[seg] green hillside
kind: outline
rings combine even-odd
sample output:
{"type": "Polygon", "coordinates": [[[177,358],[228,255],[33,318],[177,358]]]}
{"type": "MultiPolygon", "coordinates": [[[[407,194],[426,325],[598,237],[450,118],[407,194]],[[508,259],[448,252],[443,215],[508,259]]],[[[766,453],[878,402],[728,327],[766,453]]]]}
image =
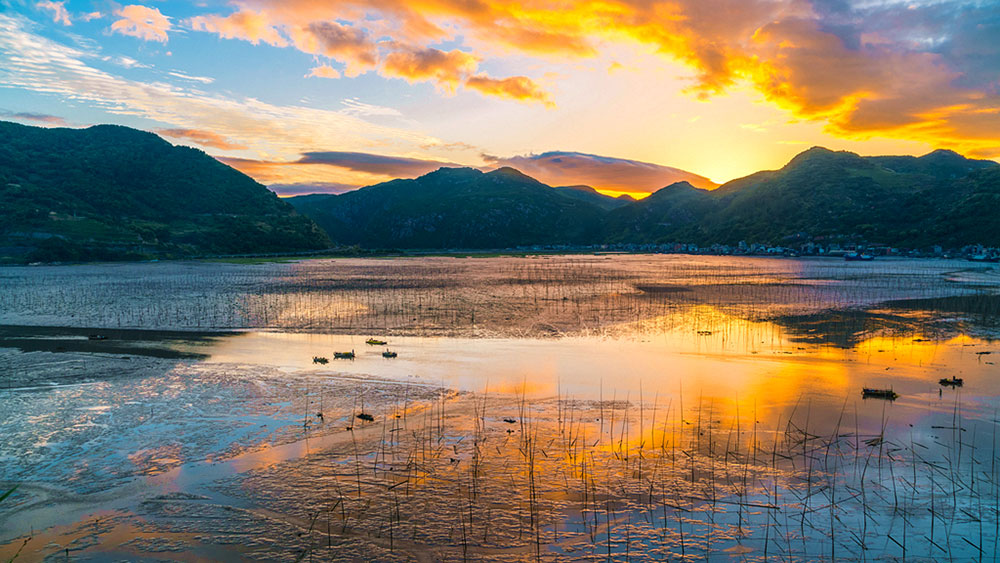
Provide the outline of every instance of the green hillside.
{"type": "Polygon", "coordinates": [[[598,237],[603,211],[599,206],[584,200],[567,196],[511,168],[503,168],[487,173],[472,168],[443,168],[413,180],[396,180],[337,195],[315,195],[290,198],[291,203],[302,213],[314,219],[339,244],[358,244],[370,248],[499,248],[538,244],[588,244],[598,237]]]}
{"type": "Polygon", "coordinates": [[[85,129],[39,128],[0,121],[0,258],[9,261],[106,259],[300,251],[330,247],[330,239],[309,220],[257,182],[196,149],[171,145],[156,135],[120,126],[102,125],[85,129]]]}

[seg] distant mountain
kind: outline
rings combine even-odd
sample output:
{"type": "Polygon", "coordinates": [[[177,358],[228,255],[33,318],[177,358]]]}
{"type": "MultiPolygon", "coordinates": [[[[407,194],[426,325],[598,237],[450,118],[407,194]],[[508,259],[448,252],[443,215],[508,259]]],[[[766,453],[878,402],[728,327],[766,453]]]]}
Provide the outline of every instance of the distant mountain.
{"type": "Polygon", "coordinates": [[[485,174],[473,169],[442,169],[414,180],[398,180],[339,195],[319,195],[291,198],[292,205],[322,226],[338,242],[369,247],[492,248],[532,244],[693,242],[698,244],[750,242],[775,243],[792,240],[858,240],[902,246],[1000,244],[1000,167],[994,162],[967,159],[948,151],[937,151],[921,157],[862,157],[853,153],[815,147],[799,154],[780,170],[759,172],[712,190],[699,189],[688,182],[676,182],[641,200],[607,197],[586,186],[549,187],[508,167],[485,174]]]}
{"type": "Polygon", "coordinates": [[[0,261],[108,259],[172,256],[305,251],[330,247],[330,240],[316,225],[257,182],[196,149],[172,145],[156,135],[121,126],[103,125],[83,129],[41,128],[0,121],[0,261]]]}
{"type": "Polygon", "coordinates": [[[601,193],[589,186],[583,185],[575,185],[573,186],[560,186],[552,188],[564,196],[594,204],[604,210],[609,210],[624,206],[636,199],[626,194],[616,197],[609,196],[601,193]]]}
{"type": "Polygon", "coordinates": [[[551,185],[581,185],[595,186],[600,189],[623,192],[646,193],[657,187],[684,181],[700,188],[711,189],[719,186],[708,178],[680,169],[647,162],[569,151],[551,151],[539,154],[524,155],[505,158],[486,157],[492,165],[512,167],[551,185]]]}
{"type": "Polygon", "coordinates": [[[999,213],[991,203],[1000,189],[1000,166],[991,161],[970,160],[949,151],[936,151],[921,157],[862,157],[853,153],[815,147],[799,154],[780,170],[759,172],[730,182],[711,192],[677,184],[664,188],[645,199],[610,212],[604,233],[607,240],[637,242],[687,241],[701,243],[735,243],[741,240],[776,244],[791,237],[860,237],[868,241],[895,245],[918,246],[934,244],[957,245],[976,243],[1000,244],[1000,230],[985,227],[998,222],[999,213]]]}
{"type": "Polygon", "coordinates": [[[337,195],[307,195],[288,199],[294,207],[317,222],[338,243],[380,248],[499,248],[538,244],[573,244],[590,243],[597,239],[604,210],[598,203],[589,201],[593,196],[564,195],[568,191],[554,189],[511,168],[502,168],[486,173],[470,168],[443,168],[412,180],[396,180],[337,195]]]}

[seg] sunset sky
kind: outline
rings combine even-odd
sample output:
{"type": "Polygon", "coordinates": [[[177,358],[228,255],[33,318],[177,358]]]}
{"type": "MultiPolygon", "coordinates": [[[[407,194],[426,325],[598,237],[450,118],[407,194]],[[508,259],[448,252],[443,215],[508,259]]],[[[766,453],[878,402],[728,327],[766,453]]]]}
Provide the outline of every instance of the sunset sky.
{"type": "Polygon", "coordinates": [[[760,170],[780,167],[795,154],[814,145],[869,154],[922,154],[943,147],[977,158],[1000,158],[1000,2],[837,0],[636,0],[491,2],[474,0],[283,0],[119,3],[101,0],[34,1],[0,0],[0,119],[45,126],[117,123],[155,132],[175,143],[197,146],[284,194],[344,190],[397,177],[412,177],[449,164],[490,168],[508,164],[553,185],[587,183],[610,193],[655,191],[687,170],[693,183],[709,187],[760,170]]]}

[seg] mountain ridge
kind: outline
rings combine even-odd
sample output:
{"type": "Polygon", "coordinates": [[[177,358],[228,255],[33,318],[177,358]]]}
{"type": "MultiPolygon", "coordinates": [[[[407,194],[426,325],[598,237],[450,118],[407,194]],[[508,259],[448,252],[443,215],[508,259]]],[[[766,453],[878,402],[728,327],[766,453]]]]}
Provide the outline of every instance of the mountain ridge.
{"type": "MultiPolygon", "coordinates": [[[[860,239],[892,245],[958,245],[979,243],[1000,244],[1000,235],[963,219],[959,209],[976,210],[983,222],[993,215],[978,208],[1000,184],[1000,166],[996,162],[968,159],[950,151],[937,150],[919,157],[903,156],[864,157],[852,152],[813,147],[795,156],[779,170],[760,171],[707,191],[682,181],[667,185],[641,200],[625,201],[600,194],[586,185],[550,187],[508,167],[503,174],[532,181],[532,185],[591,206],[577,220],[593,220],[597,223],[577,230],[591,234],[591,243],[654,243],[677,242],[736,244],[740,239],[773,244],[792,237],[800,239],[860,239]],[[601,212],[594,220],[594,208],[601,212]]],[[[331,221],[322,214],[345,217],[344,212],[332,211],[347,194],[319,196],[311,200],[289,198],[292,204],[323,227],[331,221]]],[[[415,242],[368,230],[368,239],[356,236],[349,240],[365,246],[387,240],[406,247],[415,242]]],[[[447,245],[444,240],[424,241],[434,247],[501,247],[496,237],[478,242],[465,239],[459,244],[447,245]]],[[[558,244],[581,240],[582,232],[567,236],[550,231],[550,236],[525,241],[521,244],[558,244]]],[[[380,192],[396,182],[416,182],[412,187],[434,178],[445,168],[414,180],[396,180],[363,188],[368,194],[380,192]]],[[[461,203],[440,199],[445,193],[439,185],[433,199],[440,211],[461,203]]],[[[340,231],[360,232],[348,222],[338,225],[340,231]]]]}
{"type": "Polygon", "coordinates": [[[103,125],[85,129],[43,128],[0,122],[0,261],[104,260],[212,255],[310,252],[339,244],[373,249],[408,248],[510,248],[536,245],[581,246],[600,244],[735,244],[741,241],[776,244],[798,241],[858,241],[915,248],[939,245],[951,248],[980,243],[1000,247],[1000,164],[966,158],[951,151],[937,150],[921,156],[868,156],[816,147],[801,152],[778,170],[760,171],[707,191],[684,180],[668,184],[642,200],[608,196],[586,185],[550,186],[508,165],[487,172],[472,167],[442,167],[415,179],[396,179],[339,194],[314,194],[281,199],[252,179],[199,150],[171,144],[156,135],[121,126],[103,125]]]}
{"type": "Polygon", "coordinates": [[[116,125],[99,125],[83,129],[33,127],[7,122],[0,123],[0,259],[33,261],[127,259],[255,252],[300,252],[330,247],[329,239],[316,225],[257,182],[197,149],[173,145],[154,134],[116,125]]]}

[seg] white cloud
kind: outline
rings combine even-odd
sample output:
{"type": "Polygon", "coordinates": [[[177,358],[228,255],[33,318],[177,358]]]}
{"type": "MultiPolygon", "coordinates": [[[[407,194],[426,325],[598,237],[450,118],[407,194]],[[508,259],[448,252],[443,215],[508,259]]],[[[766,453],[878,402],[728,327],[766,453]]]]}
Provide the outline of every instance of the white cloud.
{"type": "Polygon", "coordinates": [[[362,102],[356,98],[342,100],[341,102],[345,107],[342,112],[347,114],[361,116],[386,116],[401,117],[403,114],[394,108],[387,107],[369,104],[362,102]]]}
{"type": "Polygon", "coordinates": [[[168,39],[168,33],[172,26],[168,17],[164,16],[157,8],[152,8],[140,5],[129,5],[115,10],[115,15],[121,17],[111,25],[111,30],[122,34],[139,38],[148,41],[156,41],[166,43],[168,39]]]}
{"type": "Polygon", "coordinates": [[[393,146],[398,152],[412,151],[421,146],[441,144],[438,139],[409,130],[373,124],[345,111],[336,111],[298,106],[281,106],[250,98],[238,99],[163,83],[145,83],[129,80],[92,67],[84,61],[95,55],[44,38],[24,29],[30,23],[23,19],[0,14],[0,56],[6,63],[0,67],[0,82],[7,86],[60,97],[91,105],[113,114],[146,118],[174,127],[211,131],[238,144],[250,146],[259,158],[292,160],[303,152],[321,147],[325,150],[362,150],[378,147],[381,151],[393,146]]]}
{"type": "Polygon", "coordinates": [[[214,78],[191,75],[186,74],[178,71],[168,71],[167,74],[171,76],[185,80],[197,82],[205,84],[210,84],[214,82],[214,78]]]}
{"type": "Polygon", "coordinates": [[[36,3],[36,7],[40,9],[47,10],[52,12],[53,22],[60,23],[66,26],[70,26],[72,23],[68,11],[66,10],[64,1],[57,1],[43,0],[36,3]]]}

